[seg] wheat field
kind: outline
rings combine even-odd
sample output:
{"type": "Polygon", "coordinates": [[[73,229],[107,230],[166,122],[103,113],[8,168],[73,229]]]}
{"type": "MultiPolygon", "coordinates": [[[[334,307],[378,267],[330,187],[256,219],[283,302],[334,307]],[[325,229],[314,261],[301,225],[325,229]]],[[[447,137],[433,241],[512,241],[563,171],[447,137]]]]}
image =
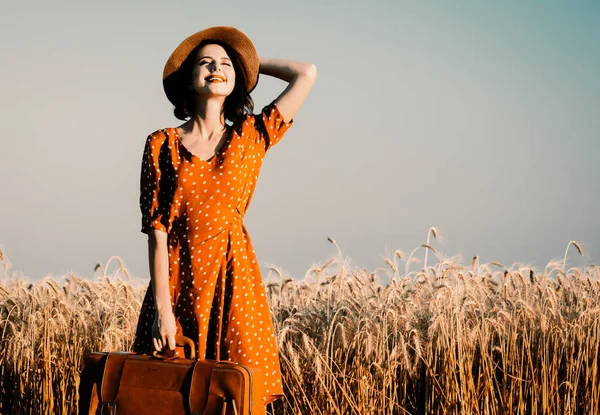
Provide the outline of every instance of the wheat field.
{"type": "MultiPolygon", "coordinates": [[[[339,256],[309,269],[303,278],[292,280],[273,267],[265,282],[277,333],[286,397],[268,408],[273,414],[600,414],[600,269],[596,265],[565,269],[566,261],[551,261],[542,271],[518,263],[510,267],[494,262],[480,265],[478,258],[463,266],[457,258],[440,257],[428,241],[407,255],[399,251],[382,261],[383,267],[372,271],[355,267],[339,252],[339,256]],[[435,264],[427,265],[427,252],[436,256],[435,264]],[[416,253],[426,258],[417,261],[416,253]]],[[[30,283],[12,274],[4,261],[0,276],[0,412],[8,414],[74,414],[77,410],[78,378],[83,356],[91,351],[130,350],[146,285],[132,283],[121,260],[115,257],[120,267],[111,274],[98,264],[94,280],[71,275],[30,283]]],[[[567,247],[573,246],[583,255],[578,243],[571,241],[567,247]]]]}

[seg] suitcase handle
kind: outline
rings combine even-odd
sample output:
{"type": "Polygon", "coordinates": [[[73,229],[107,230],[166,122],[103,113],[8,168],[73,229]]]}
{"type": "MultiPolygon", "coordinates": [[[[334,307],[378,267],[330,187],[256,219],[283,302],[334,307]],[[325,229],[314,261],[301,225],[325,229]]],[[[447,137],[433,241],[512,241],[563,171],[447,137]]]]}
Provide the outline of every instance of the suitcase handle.
{"type": "MultiPolygon", "coordinates": [[[[175,335],[175,340],[176,346],[188,346],[190,351],[189,359],[195,359],[195,345],[193,341],[189,338],[185,336],[181,335],[175,335]]],[[[168,350],[166,345],[161,352],[154,350],[152,352],[152,356],[159,359],[166,360],[171,359],[179,357],[175,355],[173,350],[169,349],[168,350]]]]}

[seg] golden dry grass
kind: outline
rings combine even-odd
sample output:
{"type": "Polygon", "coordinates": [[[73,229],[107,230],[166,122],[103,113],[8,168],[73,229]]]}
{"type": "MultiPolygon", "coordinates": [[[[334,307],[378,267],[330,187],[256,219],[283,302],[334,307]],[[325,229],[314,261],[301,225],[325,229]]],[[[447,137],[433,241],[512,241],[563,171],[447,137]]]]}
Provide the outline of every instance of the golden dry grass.
{"type": "MultiPolygon", "coordinates": [[[[287,397],[270,408],[278,414],[581,414],[600,413],[600,269],[594,266],[564,270],[564,262],[553,261],[541,272],[517,264],[508,269],[498,263],[480,264],[476,256],[470,265],[460,265],[456,259],[440,258],[428,243],[420,246],[436,254],[438,262],[424,270],[408,272],[415,256],[396,251],[385,268],[371,271],[350,266],[342,256],[321,265],[312,267],[302,280],[292,280],[274,268],[265,284],[274,316],[287,397]],[[402,275],[398,261],[406,261],[402,275]]],[[[72,275],[31,284],[6,274],[0,280],[0,413],[39,414],[75,414],[79,369],[85,352],[130,349],[145,287],[135,287],[119,275],[101,276],[91,281],[72,275]]]]}

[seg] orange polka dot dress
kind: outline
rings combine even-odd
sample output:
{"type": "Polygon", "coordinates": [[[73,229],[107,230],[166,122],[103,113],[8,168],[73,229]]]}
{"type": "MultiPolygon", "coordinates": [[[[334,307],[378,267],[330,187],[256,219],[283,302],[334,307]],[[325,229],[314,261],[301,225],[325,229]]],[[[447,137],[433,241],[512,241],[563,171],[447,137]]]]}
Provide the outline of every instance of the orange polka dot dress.
{"type": "MultiPolygon", "coordinates": [[[[147,139],[142,162],[140,204],[142,215],[142,232],[147,233],[152,228],[166,232],[168,236],[169,280],[170,294],[179,332],[196,342],[196,359],[210,359],[219,358],[262,369],[265,379],[263,404],[271,403],[283,394],[280,367],[273,324],[259,267],[249,235],[243,223],[243,219],[252,198],[264,156],[282,137],[294,121],[284,122],[274,100],[258,114],[247,114],[245,119],[233,125],[232,132],[220,151],[208,160],[203,160],[192,154],[183,145],[175,127],[153,132],[147,139]]],[[[150,283],[142,305],[133,348],[137,353],[150,353],[153,349],[151,336],[155,310],[152,286],[150,283]]]]}

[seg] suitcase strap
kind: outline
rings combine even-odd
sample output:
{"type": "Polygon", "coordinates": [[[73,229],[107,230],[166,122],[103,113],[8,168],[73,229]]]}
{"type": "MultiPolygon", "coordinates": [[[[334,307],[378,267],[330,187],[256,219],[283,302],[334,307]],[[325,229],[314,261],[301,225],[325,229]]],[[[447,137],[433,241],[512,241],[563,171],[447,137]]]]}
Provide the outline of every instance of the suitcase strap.
{"type": "Polygon", "coordinates": [[[210,388],[212,373],[216,362],[210,362],[199,360],[194,366],[190,388],[189,402],[191,415],[202,415],[208,410],[215,414],[215,410],[221,410],[221,415],[225,415],[227,412],[228,405],[232,405],[234,415],[238,415],[237,405],[234,399],[210,394],[210,388]]]}
{"type": "Polygon", "coordinates": [[[119,351],[120,352],[111,352],[108,354],[104,369],[104,373],[102,379],[102,384],[100,390],[100,401],[98,405],[98,411],[100,415],[108,414],[112,414],[116,413],[116,404],[115,402],[122,373],[126,357],[131,353],[119,351]]]}
{"type": "Polygon", "coordinates": [[[191,414],[202,414],[206,406],[209,391],[208,389],[214,364],[210,362],[200,360],[195,363],[191,381],[190,389],[189,402],[191,414]]]}

